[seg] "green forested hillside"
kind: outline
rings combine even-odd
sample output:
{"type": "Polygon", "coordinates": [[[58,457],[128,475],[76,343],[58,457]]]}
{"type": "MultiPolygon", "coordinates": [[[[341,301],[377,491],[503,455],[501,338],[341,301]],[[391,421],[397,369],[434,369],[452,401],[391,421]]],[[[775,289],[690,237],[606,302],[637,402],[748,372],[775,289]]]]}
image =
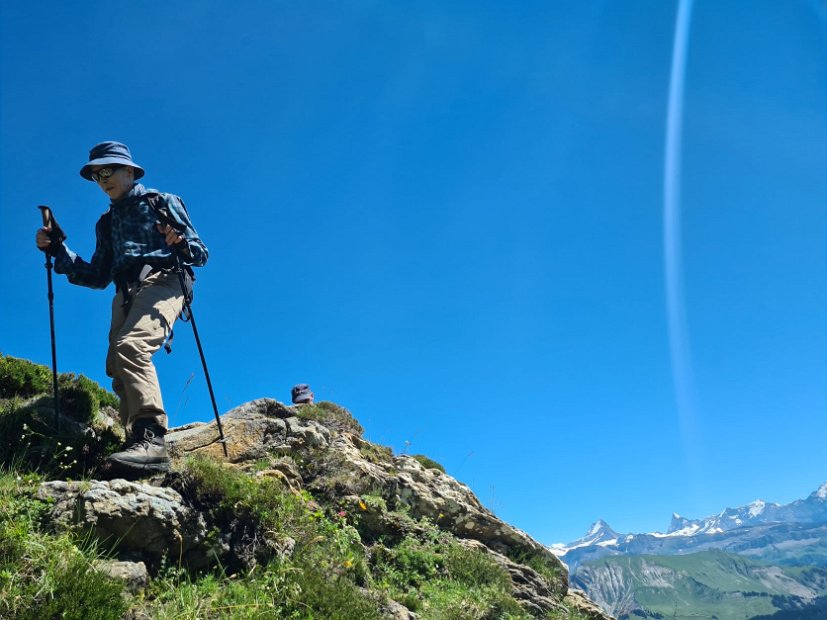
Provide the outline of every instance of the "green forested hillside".
{"type": "Polygon", "coordinates": [[[703,618],[722,620],[744,620],[781,611],[802,608],[827,591],[827,569],[779,567],[718,551],[708,551],[695,554],[676,556],[615,556],[582,565],[573,579],[573,583],[589,592],[590,597],[608,609],[621,620],[628,618],[660,618],[678,620],[696,620],[703,618]]]}

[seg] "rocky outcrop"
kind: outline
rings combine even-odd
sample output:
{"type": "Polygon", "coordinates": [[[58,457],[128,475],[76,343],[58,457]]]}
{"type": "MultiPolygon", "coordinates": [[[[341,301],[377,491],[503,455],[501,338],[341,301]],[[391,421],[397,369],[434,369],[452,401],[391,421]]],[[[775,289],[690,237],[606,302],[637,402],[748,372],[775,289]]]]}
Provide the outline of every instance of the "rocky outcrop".
{"type": "MultiPolygon", "coordinates": [[[[588,618],[607,619],[580,594],[569,592],[566,567],[548,550],[525,533],[499,519],[482,505],[470,489],[427,460],[401,455],[363,439],[361,426],[345,410],[330,403],[301,408],[289,407],[270,399],[260,399],[238,407],[222,416],[227,458],[215,423],[190,425],[172,430],[165,436],[174,465],[191,456],[204,456],[248,472],[252,476],[273,478],[297,494],[308,490],[318,503],[359,513],[358,528],[365,543],[402,537],[427,522],[451,534],[464,546],[489,554],[511,577],[514,598],[532,615],[543,618],[550,610],[578,609],[588,618]]],[[[76,482],[54,481],[41,484],[38,497],[51,502],[52,518],[57,525],[78,529],[115,551],[121,561],[99,568],[141,587],[141,566],[157,567],[165,557],[193,569],[220,561],[223,567],[251,567],[276,555],[289,556],[293,551],[294,540],[270,540],[244,523],[216,523],[214,514],[189,497],[186,482],[172,474],[154,481],[130,482],[123,480],[76,482]]],[[[387,617],[413,619],[417,615],[392,601],[384,601],[387,617]]]]}
{"type": "MultiPolygon", "coordinates": [[[[276,455],[283,457],[273,465],[294,487],[303,486],[314,494],[335,502],[345,497],[380,496],[391,509],[402,506],[415,518],[427,518],[459,538],[479,541],[488,548],[504,556],[537,558],[555,568],[559,577],[553,588],[561,595],[567,591],[566,568],[548,549],[523,532],[505,523],[484,507],[469,487],[437,469],[424,467],[416,458],[404,455],[392,455],[390,451],[362,439],[359,424],[346,424],[346,411],[328,408],[332,415],[309,419],[301,416],[303,409],[288,407],[271,399],[258,399],[232,410],[221,418],[230,462],[239,465],[249,464],[276,455]]],[[[166,436],[170,451],[177,458],[200,453],[223,459],[217,425],[212,423],[178,430],[174,429],[166,436]]],[[[304,410],[323,413],[327,410],[307,409],[304,410]]]]}
{"type": "Polygon", "coordinates": [[[613,620],[613,616],[608,616],[600,607],[590,600],[584,592],[573,588],[568,591],[564,601],[568,606],[587,618],[591,620],[605,620],[608,618],[613,620]]]}

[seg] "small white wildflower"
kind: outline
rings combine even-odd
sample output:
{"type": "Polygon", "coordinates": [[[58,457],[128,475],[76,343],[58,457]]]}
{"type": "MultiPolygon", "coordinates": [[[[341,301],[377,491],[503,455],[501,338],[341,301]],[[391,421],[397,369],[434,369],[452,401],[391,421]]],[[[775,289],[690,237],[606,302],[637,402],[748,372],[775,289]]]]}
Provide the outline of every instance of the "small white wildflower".
{"type": "Polygon", "coordinates": [[[72,451],[73,449],[73,447],[71,446],[67,446],[65,449],[66,452],[72,451]]]}

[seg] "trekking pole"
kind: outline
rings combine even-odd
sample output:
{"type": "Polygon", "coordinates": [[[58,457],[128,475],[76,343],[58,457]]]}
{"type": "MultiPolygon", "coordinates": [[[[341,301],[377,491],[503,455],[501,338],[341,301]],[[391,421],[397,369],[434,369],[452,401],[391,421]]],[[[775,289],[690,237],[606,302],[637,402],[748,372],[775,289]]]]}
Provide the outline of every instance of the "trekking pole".
{"type": "Polygon", "coordinates": [[[191,306],[184,277],[184,271],[179,253],[175,252],[176,262],[176,270],[184,299],[184,305],[188,316],[192,326],[195,339],[201,360],[216,420],[224,455],[228,458],[228,451],[222,425],[219,414],[208,368],[193,312],[191,306]]]}
{"type": "MultiPolygon", "coordinates": [[[[176,269],[183,297],[186,313],[192,325],[195,339],[201,360],[219,433],[220,439],[225,457],[229,457],[222,425],[219,414],[208,368],[193,312],[191,306],[184,275],[184,270],[179,252],[173,247],[176,264],[176,269]]],[[[159,219],[160,224],[168,225],[180,235],[184,233],[185,227],[179,222],[166,210],[158,205],[157,200],[149,199],[150,206],[155,212],[159,219]]]]}
{"type": "MultiPolygon", "coordinates": [[[[52,366],[53,392],[56,430],[59,430],[60,423],[58,378],[57,367],[54,310],[54,298],[52,276],[53,265],[52,260],[52,253],[55,249],[51,246],[43,250],[46,257],[47,284],[49,307],[52,366]]],[[[48,206],[38,206],[41,212],[43,227],[51,227],[50,238],[53,244],[63,242],[66,237],[54,220],[51,210],[48,206]]]]}

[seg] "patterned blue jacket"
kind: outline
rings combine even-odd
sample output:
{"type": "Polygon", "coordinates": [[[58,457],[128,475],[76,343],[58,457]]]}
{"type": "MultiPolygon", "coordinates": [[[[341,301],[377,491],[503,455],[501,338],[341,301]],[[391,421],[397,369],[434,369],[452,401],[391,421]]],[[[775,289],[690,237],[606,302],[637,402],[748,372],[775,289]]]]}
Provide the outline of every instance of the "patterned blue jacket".
{"type": "MultiPolygon", "coordinates": [[[[136,184],[123,198],[111,204],[109,210],[101,216],[96,225],[96,250],[88,263],[64,245],[58,249],[55,259],[55,273],[65,274],[73,284],[99,289],[105,288],[121,274],[146,264],[159,267],[171,267],[175,264],[173,252],[155,225],[159,218],[144,195],[159,192],[148,190],[141,184],[136,184]]],[[[186,227],[183,234],[189,255],[183,262],[188,265],[200,267],[206,263],[209,252],[193,227],[183,202],[179,197],[171,194],[161,194],[163,201],[173,217],[186,227]]]]}

